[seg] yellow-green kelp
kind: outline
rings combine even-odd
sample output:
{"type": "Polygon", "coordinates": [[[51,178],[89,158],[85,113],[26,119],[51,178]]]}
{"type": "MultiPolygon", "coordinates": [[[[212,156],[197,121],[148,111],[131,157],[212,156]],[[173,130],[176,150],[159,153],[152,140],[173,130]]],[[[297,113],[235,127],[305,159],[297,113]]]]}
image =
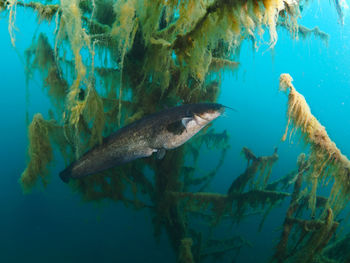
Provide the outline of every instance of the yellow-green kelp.
{"type": "Polygon", "coordinates": [[[49,173],[47,165],[52,161],[53,157],[53,152],[49,137],[49,128],[47,124],[44,120],[42,115],[38,113],[34,117],[32,122],[29,126],[29,142],[30,142],[28,151],[29,159],[30,160],[27,167],[21,176],[20,181],[24,190],[27,191],[33,187],[36,183],[40,177],[44,186],[48,183],[47,176],[49,173]]]}
{"type": "Polygon", "coordinates": [[[299,130],[305,143],[310,146],[310,153],[308,158],[303,154],[298,157],[298,171],[296,175],[293,194],[284,222],[281,238],[277,245],[275,253],[272,259],[273,262],[304,262],[308,263],[317,262],[332,262],[326,255],[327,248],[334,246],[334,237],[339,225],[337,217],[349,201],[349,173],[350,163],[346,156],[342,154],[335,144],[328,135],[325,128],[313,115],[303,95],[297,92],[292,83],[292,77],[288,74],[282,74],[280,77],[280,89],[288,94],[288,108],[287,113],[288,121],[285,133],[282,139],[283,141],[287,139],[289,127],[292,126],[291,131],[289,133],[289,139],[298,130],[299,130]],[[328,197],[318,196],[318,188],[327,188],[331,187],[330,193],[328,197]],[[303,182],[306,182],[306,186],[302,190],[303,182]]]}
{"type": "Polygon", "coordinates": [[[327,207],[327,198],[320,196],[315,197],[317,203],[314,210],[319,209],[319,213],[323,215],[321,219],[316,219],[314,215],[307,219],[305,219],[305,214],[304,210],[308,209],[307,204],[308,197],[305,190],[301,191],[302,186],[306,176],[312,164],[312,159],[307,159],[305,154],[300,154],[297,161],[298,169],[295,180],[293,192],[291,196],[290,204],[287,210],[282,229],[281,237],[276,247],[275,253],[270,262],[276,262],[280,263],[285,262],[304,262],[308,263],[315,262],[324,262],[322,261],[317,261],[324,257],[322,252],[334,235],[339,225],[334,215],[332,208],[327,207]]]}
{"type": "Polygon", "coordinates": [[[310,208],[314,211],[316,203],[317,184],[328,179],[334,179],[334,183],[332,189],[328,202],[328,206],[332,208],[336,215],[349,200],[350,182],[349,178],[350,174],[350,162],[346,156],[342,154],[333,141],[329,137],[326,130],[312,114],[310,109],[303,95],[297,92],[292,83],[292,77],[288,74],[282,74],[280,77],[280,91],[289,92],[288,97],[288,112],[287,110],[288,121],[285,133],[282,140],[286,140],[290,124],[292,126],[290,137],[298,128],[301,132],[304,140],[310,147],[310,155],[309,159],[310,163],[309,175],[308,179],[311,183],[311,193],[309,201],[310,208]]]}

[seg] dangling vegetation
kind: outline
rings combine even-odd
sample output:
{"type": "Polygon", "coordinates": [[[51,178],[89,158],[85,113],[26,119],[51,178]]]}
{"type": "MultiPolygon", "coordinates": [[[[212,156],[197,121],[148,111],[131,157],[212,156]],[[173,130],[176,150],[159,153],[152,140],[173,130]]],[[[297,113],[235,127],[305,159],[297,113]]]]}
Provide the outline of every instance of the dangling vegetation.
{"type": "Polygon", "coordinates": [[[41,177],[42,183],[46,186],[48,182],[46,177],[49,173],[47,165],[52,161],[53,157],[53,152],[49,137],[49,129],[47,124],[40,113],[39,113],[34,116],[32,123],[29,126],[29,147],[28,151],[29,159],[30,160],[26,169],[21,176],[20,180],[24,191],[30,190],[36,183],[41,177]]]}
{"type": "Polygon", "coordinates": [[[280,89],[285,92],[289,91],[288,98],[288,123],[284,134],[282,140],[286,140],[289,124],[293,127],[290,133],[291,137],[297,128],[301,131],[305,143],[309,144],[311,148],[310,159],[311,168],[309,169],[308,178],[311,184],[311,192],[309,202],[310,207],[314,213],[316,202],[316,198],[317,184],[330,178],[335,179],[329,200],[327,205],[334,210],[335,214],[339,212],[347,202],[349,198],[348,196],[350,189],[349,173],[350,169],[350,162],[346,156],[342,154],[333,141],[329,137],[324,126],[321,125],[317,119],[313,116],[304,96],[297,92],[292,83],[292,77],[288,74],[282,74],[280,77],[280,89]]]}
{"type": "MultiPolygon", "coordinates": [[[[239,1],[227,0],[78,0],[42,1],[0,0],[0,12],[8,15],[8,26],[11,42],[15,46],[16,10],[22,8],[33,12],[39,23],[53,23],[54,31],[35,31],[32,42],[25,52],[25,71],[28,83],[40,73],[44,92],[52,103],[48,113],[36,113],[28,129],[29,144],[27,166],[19,179],[23,189],[27,193],[40,183],[45,187],[50,181],[50,167],[54,162],[56,152],[64,158],[66,165],[78,159],[91,148],[96,146],[119,128],[157,111],[184,103],[217,102],[224,73],[238,69],[240,48],[248,40],[256,50],[263,45],[272,50],[278,41],[277,27],[285,28],[294,39],[316,37],[327,43],[329,36],[318,28],[309,29],[297,23],[307,1],[285,0],[253,0],[239,1]]],[[[243,237],[235,233],[222,237],[218,229],[226,224],[238,224],[249,217],[260,218],[259,231],[273,208],[290,199],[290,204],[283,224],[282,235],[271,261],[284,262],[313,262],[336,259],[334,252],[348,242],[348,235],[337,241],[334,237],[340,223],[337,218],[349,199],[349,161],[329,138],[325,129],[312,114],[303,96],[296,91],[288,74],[282,74],[280,81],[280,88],[288,94],[288,126],[293,126],[289,136],[299,129],[306,143],[311,147],[310,156],[300,155],[296,170],[271,182],[272,169],[278,161],[277,147],[269,156],[257,156],[249,148],[242,148],[242,154],[247,162],[247,168],[239,175],[230,174],[231,184],[224,193],[210,192],[210,184],[222,167],[230,147],[228,133],[211,127],[205,129],[183,146],[168,152],[161,161],[151,157],[134,161],[100,173],[71,181],[69,187],[86,202],[101,202],[108,199],[134,209],[148,209],[153,216],[154,236],[158,239],[164,230],[175,253],[177,263],[210,262],[217,258],[231,260],[239,255],[242,248],[252,249],[253,245],[243,237]],[[206,170],[199,168],[199,159],[206,148],[217,157],[206,170]],[[329,197],[318,196],[318,189],[330,182],[334,184],[329,197]],[[209,229],[210,234],[204,232],[197,225],[198,221],[209,229]]],[[[340,20],[344,17],[338,0],[334,1],[340,20]]],[[[288,127],[283,140],[287,139],[288,127]]]]}
{"type": "Polygon", "coordinates": [[[303,95],[297,92],[292,83],[293,79],[289,74],[281,74],[280,79],[280,90],[288,93],[288,112],[287,110],[288,121],[285,133],[282,140],[286,140],[288,133],[289,126],[292,126],[289,138],[299,129],[306,144],[310,145],[310,154],[307,161],[304,155],[300,156],[298,162],[299,167],[291,202],[286,215],[282,237],[277,247],[274,259],[278,262],[319,262],[316,260],[327,260],[321,253],[323,251],[334,235],[340,223],[336,219],[336,218],[349,201],[349,168],[350,162],[341,152],[327,134],[326,130],[313,115],[303,95]],[[322,198],[317,195],[319,187],[327,187],[331,183],[333,184],[328,198],[322,198]],[[301,218],[303,214],[301,211],[306,208],[310,209],[310,219],[301,218]],[[302,192],[301,189],[303,180],[307,181],[307,185],[302,192]],[[292,230],[297,239],[289,237],[292,230]]]}

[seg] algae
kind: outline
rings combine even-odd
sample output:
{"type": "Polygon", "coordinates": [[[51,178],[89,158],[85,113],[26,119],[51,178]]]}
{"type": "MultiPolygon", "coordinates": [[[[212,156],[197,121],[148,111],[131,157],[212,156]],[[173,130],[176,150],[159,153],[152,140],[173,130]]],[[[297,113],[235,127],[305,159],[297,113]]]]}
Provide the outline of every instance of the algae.
{"type": "MultiPolygon", "coordinates": [[[[200,0],[173,1],[109,0],[61,0],[56,5],[38,1],[0,0],[0,11],[8,14],[11,43],[15,45],[15,27],[16,7],[31,10],[40,23],[55,23],[55,31],[35,34],[32,43],[25,52],[27,81],[31,80],[37,70],[40,74],[45,91],[52,104],[47,121],[40,113],[36,114],[28,128],[29,141],[27,166],[20,179],[24,191],[30,191],[41,181],[45,187],[49,181],[49,166],[54,163],[54,148],[64,158],[67,165],[120,127],[162,109],[184,103],[217,102],[224,71],[234,71],[239,65],[239,53],[243,42],[251,41],[255,49],[265,45],[272,50],[277,42],[277,26],[283,27],[295,38],[319,37],[326,42],[329,36],[317,28],[309,29],[297,24],[305,1],[283,0],[250,0],[246,1],[200,0]],[[269,36],[268,40],[263,39],[266,30],[269,36]]],[[[312,114],[301,94],[297,93],[288,76],[283,74],[280,82],[282,90],[289,91],[288,122],[294,126],[291,133],[299,128],[312,151],[309,157],[302,155],[297,163],[298,169],[273,182],[270,179],[273,167],[278,160],[277,148],[270,156],[256,156],[248,147],[241,150],[248,165],[241,175],[231,175],[232,182],[226,193],[210,192],[210,184],[224,163],[229,149],[229,137],[226,131],[219,132],[212,128],[205,130],[182,147],[168,153],[162,161],[150,158],[129,163],[95,175],[73,181],[69,186],[87,202],[114,201],[134,209],[147,209],[151,211],[155,239],[165,230],[178,262],[202,262],[215,258],[222,260],[238,256],[242,248],[252,248],[251,242],[234,234],[229,237],[215,237],[217,228],[225,221],[237,224],[249,217],[261,216],[260,229],[274,207],[291,197],[283,227],[281,240],[276,248],[274,260],[278,262],[298,262],[304,257],[309,263],[319,258],[335,258],[329,251],[339,243],[331,240],[339,224],[337,217],[349,198],[348,161],[330,139],[325,130],[312,114]],[[217,163],[213,163],[208,171],[198,170],[198,161],[203,149],[208,149],[218,155],[217,163]],[[317,188],[328,178],[334,178],[333,189],[329,197],[317,196],[317,188]],[[195,215],[211,230],[208,236],[196,227],[195,215]],[[307,185],[301,190],[302,181],[307,185]],[[294,184],[294,192],[289,191],[294,184]]],[[[336,0],[335,5],[341,20],[343,15],[336,0]]]]}
{"type": "Polygon", "coordinates": [[[289,91],[288,98],[288,122],[282,140],[286,140],[290,123],[293,128],[290,132],[290,137],[294,133],[296,129],[300,129],[304,140],[311,147],[310,162],[310,168],[308,174],[308,179],[312,185],[310,200],[310,206],[314,211],[315,207],[315,200],[318,182],[326,180],[329,177],[333,178],[334,182],[327,206],[332,207],[336,215],[342,209],[344,205],[348,200],[347,196],[350,188],[349,176],[350,162],[346,156],[341,153],[341,152],[327,134],[326,130],[312,114],[310,109],[303,95],[297,92],[292,83],[293,80],[289,74],[282,74],[280,77],[280,89],[286,92],[289,91]]]}
{"type": "Polygon", "coordinates": [[[48,164],[52,161],[53,157],[53,152],[49,137],[49,129],[47,124],[40,113],[39,113],[34,116],[32,121],[29,127],[29,147],[28,151],[29,161],[27,167],[21,176],[20,181],[23,188],[25,192],[29,191],[37,182],[40,178],[44,186],[48,184],[47,176],[49,173],[48,168],[48,164]]]}
{"type": "Polygon", "coordinates": [[[317,262],[317,260],[326,260],[322,253],[327,245],[335,235],[339,223],[336,219],[338,214],[343,210],[349,200],[348,196],[349,188],[348,172],[349,160],[341,152],[327,134],[326,130],[313,115],[303,95],[297,92],[292,83],[292,77],[288,74],[282,74],[280,77],[280,89],[288,94],[288,108],[287,113],[288,121],[285,133],[282,140],[286,140],[289,128],[291,125],[290,137],[294,134],[297,129],[300,130],[302,137],[306,144],[310,145],[310,154],[307,159],[305,155],[301,155],[298,161],[298,176],[295,182],[292,198],[285,219],[281,238],[272,261],[281,262],[317,262]],[[329,186],[331,184],[331,190],[328,197],[323,197],[317,196],[318,190],[316,189],[329,186]],[[306,182],[307,186],[301,191],[302,181],[306,182]],[[305,214],[302,210],[310,210],[309,214],[305,219],[305,214]],[[292,232],[294,238],[290,237],[292,232]]]}

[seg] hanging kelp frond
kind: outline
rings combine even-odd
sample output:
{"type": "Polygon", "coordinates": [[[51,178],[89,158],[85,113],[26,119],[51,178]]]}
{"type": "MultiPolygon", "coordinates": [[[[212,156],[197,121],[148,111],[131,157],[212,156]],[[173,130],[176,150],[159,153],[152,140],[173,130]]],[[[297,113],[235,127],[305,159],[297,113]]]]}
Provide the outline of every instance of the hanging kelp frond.
{"type": "Polygon", "coordinates": [[[22,186],[25,192],[28,192],[36,183],[39,176],[44,186],[46,186],[48,182],[48,178],[49,173],[48,168],[48,164],[52,161],[53,157],[53,152],[51,144],[49,138],[49,129],[48,124],[43,118],[42,114],[36,114],[33,119],[29,127],[29,144],[28,153],[29,161],[26,170],[22,174],[20,180],[22,186]]]}
{"type": "Polygon", "coordinates": [[[194,263],[194,261],[191,249],[193,242],[191,238],[185,238],[181,240],[181,244],[179,248],[179,256],[178,263],[194,263]]]}
{"type": "Polygon", "coordinates": [[[37,113],[33,118],[32,122],[30,123],[28,135],[29,139],[28,156],[28,161],[26,169],[22,174],[20,180],[24,192],[29,192],[40,180],[45,188],[49,181],[49,166],[53,159],[53,144],[57,147],[63,158],[67,161],[72,156],[70,156],[72,149],[68,143],[65,131],[65,127],[59,126],[55,120],[45,120],[41,114],[37,113]]]}
{"type": "Polygon", "coordinates": [[[277,245],[275,253],[271,261],[280,263],[287,262],[318,262],[316,259],[320,257],[322,251],[331,239],[333,236],[339,224],[336,220],[332,209],[327,206],[327,199],[321,197],[317,197],[317,207],[324,211],[322,219],[316,219],[313,215],[310,220],[301,218],[306,214],[301,212],[304,207],[304,191],[301,191],[304,179],[307,174],[310,167],[310,160],[306,159],[305,154],[299,155],[297,165],[298,165],[297,176],[294,185],[293,193],[292,193],[289,207],[288,207],[284,221],[280,240],[277,245]]]}
{"type": "Polygon", "coordinates": [[[239,176],[234,180],[229,189],[229,193],[237,192],[238,193],[243,192],[250,182],[250,189],[264,189],[266,186],[271,174],[273,165],[277,162],[278,158],[277,149],[276,147],[274,153],[270,156],[266,156],[256,157],[254,153],[249,149],[247,147],[243,147],[242,152],[247,161],[247,167],[245,171],[239,176]],[[254,181],[253,181],[256,174],[258,174],[258,178],[254,181]]]}
{"type": "Polygon", "coordinates": [[[56,109],[62,111],[64,106],[64,102],[68,89],[68,84],[66,80],[62,77],[60,70],[59,64],[54,55],[54,51],[49,42],[47,36],[41,33],[36,40],[32,44],[25,52],[26,64],[26,77],[28,82],[32,78],[34,74],[33,70],[38,70],[42,75],[43,81],[43,85],[47,90],[49,97],[54,105],[56,109]]]}
{"type": "Polygon", "coordinates": [[[310,206],[314,211],[315,207],[317,184],[328,177],[333,177],[335,181],[332,190],[328,206],[332,207],[336,214],[348,200],[348,195],[350,191],[350,162],[346,156],[341,153],[341,152],[327,134],[326,130],[313,115],[303,95],[297,92],[292,83],[292,77],[288,74],[281,74],[280,79],[280,91],[289,92],[288,97],[288,108],[287,113],[288,121],[285,133],[282,140],[286,140],[288,132],[289,126],[293,126],[290,132],[290,138],[295,130],[299,130],[302,134],[305,143],[309,144],[311,148],[310,163],[310,175],[309,179],[312,184],[312,191],[310,199],[310,206]]]}

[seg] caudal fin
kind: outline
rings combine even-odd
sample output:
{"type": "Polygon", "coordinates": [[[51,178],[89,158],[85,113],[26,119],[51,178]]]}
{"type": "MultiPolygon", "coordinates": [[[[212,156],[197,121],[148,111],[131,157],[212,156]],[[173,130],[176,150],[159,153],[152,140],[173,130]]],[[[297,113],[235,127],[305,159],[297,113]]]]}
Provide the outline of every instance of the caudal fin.
{"type": "Polygon", "coordinates": [[[66,169],[61,172],[60,173],[59,175],[62,181],[66,183],[68,183],[71,177],[71,169],[72,168],[68,167],[66,169]]]}

